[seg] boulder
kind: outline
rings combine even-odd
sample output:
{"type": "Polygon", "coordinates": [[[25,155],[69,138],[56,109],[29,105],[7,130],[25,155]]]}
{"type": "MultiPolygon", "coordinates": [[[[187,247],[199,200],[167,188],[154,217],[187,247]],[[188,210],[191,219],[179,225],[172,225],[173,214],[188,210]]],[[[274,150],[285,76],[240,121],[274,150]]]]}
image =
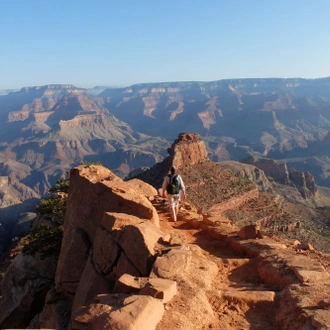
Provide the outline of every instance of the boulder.
{"type": "Polygon", "coordinates": [[[31,320],[32,310],[35,312],[40,304],[40,299],[44,299],[49,288],[53,282],[55,273],[56,261],[52,258],[46,258],[41,260],[39,256],[34,257],[30,256],[25,256],[20,252],[14,259],[7,270],[1,283],[1,288],[2,298],[0,301],[0,327],[5,329],[8,325],[18,328],[26,328],[31,320]]]}
{"type": "Polygon", "coordinates": [[[85,266],[85,268],[83,272],[77,288],[75,296],[73,302],[73,310],[79,306],[86,305],[90,304],[94,297],[99,294],[110,293],[111,291],[110,283],[107,280],[104,275],[101,274],[96,271],[93,261],[93,251],[91,251],[89,259],[85,266]]]}
{"type": "Polygon", "coordinates": [[[308,243],[301,243],[299,244],[295,247],[299,250],[312,251],[314,251],[314,249],[312,245],[308,243]]]}
{"type": "Polygon", "coordinates": [[[74,318],[73,329],[86,329],[123,330],[155,330],[158,323],[161,319],[164,312],[164,308],[162,302],[159,300],[149,296],[136,295],[128,296],[116,294],[110,295],[99,295],[94,301],[94,303],[88,306],[82,307],[75,311],[74,318]]]}
{"type": "Polygon", "coordinates": [[[139,292],[140,295],[146,295],[151,296],[158,299],[161,299],[162,302],[165,303],[169,302],[175,296],[177,292],[177,285],[175,281],[167,280],[168,279],[155,278],[151,278],[146,284],[139,292]]]}
{"type": "Polygon", "coordinates": [[[325,330],[330,329],[330,311],[328,310],[316,310],[312,316],[311,319],[312,326],[319,330],[325,330]]]}
{"type": "Polygon", "coordinates": [[[134,276],[141,276],[141,274],[139,271],[130,260],[123,251],[122,251],[116,264],[113,269],[111,273],[110,273],[106,276],[109,280],[114,281],[115,281],[121,276],[126,273],[130,274],[134,276]]]}
{"type": "Polygon", "coordinates": [[[98,227],[95,237],[97,238],[95,241],[93,248],[93,262],[96,270],[100,273],[105,274],[109,274],[115,265],[121,253],[121,249],[120,248],[109,231],[102,227],[98,227]]]}
{"type": "MultiPolygon", "coordinates": [[[[165,240],[161,239],[167,235],[156,226],[148,221],[145,221],[136,217],[122,213],[110,213],[108,212],[104,214],[101,222],[103,227],[110,233],[112,237],[108,239],[104,238],[104,233],[97,241],[98,250],[105,251],[110,245],[108,253],[114,253],[114,257],[118,255],[118,250],[115,254],[113,251],[112,245],[121,250],[121,254],[117,264],[114,270],[115,276],[109,276],[115,278],[125,273],[140,276],[147,276],[150,271],[150,267],[154,259],[156,252],[156,244],[165,240]]],[[[101,254],[97,260],[101,260],[101,254]]],[[[101,261],[96,261],[97,265],[101,261]]],[[[112,260],[113,258],[108,258],[108,260],[112,260]]],[[[110,263],[105,261],[102,263],[110,263]]]]}
{"type": "Polygon", "coordinates": [[[74,293],[86,263],[88,254],[85,246],[74,232],[79,228],[85,233],[92,246],[97,229],[105,212],[120,212],[135,216],[142,219],[146,219],[158,227],[159,221],[157,212],[148,199],[138,191],[132,188],[132,186],[115,175],[109,170],[102,166],[95,165],[85,166],[82,165],[71,170],[70,175],[70,190],[65,218],[65,223],[63,241],[56,274],[56,290],[69,297],[74,293]]]}
{"type": "Polygon", "coordinates": [[[172,164],[178,168],[184,165],[192,165],[197,164],[201,162],[209,160],[208,155],[205,144],[200,138],[199,134],[195,133],[189,133],[180,133],[177,138],[172,145],[168,150],[169,155],[172,160],[172,164]]]}
{"type": "Polygon", "coordinates": [[[36,213],[30,212],[26,212],[19,215],[18,221],[14,229],[13,236],[21,236],[27,233],[30,229],[31,225],[36,218],[36,213]]]}
{"type": "Polygon", "coordinates": [[[182,273],[189,267],[191,260],[192,254],[190,250],[183,247],[173,248],[172,249],[163,251],[163,255],[158,257],[154,263],[149,277],[158,277],[168,279],[174,279],[176,275],[182,273]]]}
{"type": "Polygon", "coordinates": [[[259,226],[254,224],[255,225],[248,225],[243,227],[239,230],[237,234],[240,238],[244,240],[249,239],[254,239],[258,237],[261,238],[260,229],[260,227],[259,226]]]}
{"type": "Polygon", "coordinates": [[[128,274],[124,274],[124,275],[120,277],[116,283],[112,293],[122,293],[133,294],[148,295],[162,300],[163,304],[169,302],[177,292],[177,286],[175,281],[165,279],[157,278],[135,277],[128,274]]]}
{"type": "Polygon", "coordinates": [[[139,179],[135,178],[128,181],[126,182],[129,183],[132,187],[132,188],[144,195],[150,200],[151,197],[158,195],[158,190],[149,184],[139,179]]]}
{"type": "Polygon", "coordinates": [[[124,227],[121,231],[117,231],[111,232],[116,242],[121,248],[125,253],[128,258],[132,263],[139,271],[143,276],[147,276],[150,272],[149,265],[153,262],[153,257],[156,253],[155,248],[156,244],[161,238],[164,234],[159,230],[151,224],[146,222],[135,225],[128,225],[124,227]]]}

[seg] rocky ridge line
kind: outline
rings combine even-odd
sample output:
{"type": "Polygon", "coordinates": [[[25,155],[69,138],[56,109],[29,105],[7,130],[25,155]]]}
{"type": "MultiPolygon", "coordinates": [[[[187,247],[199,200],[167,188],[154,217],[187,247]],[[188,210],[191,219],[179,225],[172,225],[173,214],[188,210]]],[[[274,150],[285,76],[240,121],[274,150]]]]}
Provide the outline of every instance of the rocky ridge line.
{"type": "MultiPolygon", "coordinates": [[[[329,326],[329,255],[313,251],[312,247],[302,245],[298,242],[267,237],[255,225],[240,229],[221,213],[210,210],[202,214],[190,203],[183,203],[178,223],[169,225],[167,209],[155,188],[137,179],[124,182],[103,166],[90,165],[72,169],[63,243],[55,277],[55,284],[47,293],[42,311],[37,313],[30,324],[30,328],[81,329],[88,327],[100,329],[150,329],[164,330],[172,328],[177,330],[220,328],[226,325],[228,329],[237,329],[237,325],[258,326],[262,329],[325,329],[329,326]]],[[[1,327],[21,321],[24,315],[29,315],[49,288],[49,282],[42,286],[42,273],[32,272],[20,254],[11,265],[1,285],[2,299],[0,303],[1,316],[0,323],[1,327]],[[30,287],[38,288],[35,296],[31,296],[30,287]],[[21,304],[27,300],[31,304],[21,304]]],[[[198,164],[207,165],[209,160],[203,158],[198,164]]],[[[36,269],[38,260],[34,260],[32,269],[36,269]]],[[[191,164],[178,165],[181,170],[191,164]]],[[[222,202],[228,204],[228,199],[222,202]]]]}

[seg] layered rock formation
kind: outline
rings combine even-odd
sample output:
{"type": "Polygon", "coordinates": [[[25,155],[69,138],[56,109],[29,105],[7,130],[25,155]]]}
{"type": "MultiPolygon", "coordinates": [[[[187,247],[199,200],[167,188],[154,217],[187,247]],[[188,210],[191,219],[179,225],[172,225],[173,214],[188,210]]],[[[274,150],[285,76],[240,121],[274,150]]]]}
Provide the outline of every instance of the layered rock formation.
{"type": "MultiPolygon", "coordinates": [[[[131,183],[123,181],[108,170],[100,166],[90,165],[73,169],[70,174],[70,189],[65,224],[65,228],[61,253],[59,258],[54,287],[52,295],[59,297],[53,302],[47,299],[45,308],[36,322],[43,327],[63,328],[63,313],[70,313],[83,305],[91,305],[96,294],[110,294],[115,281],[126,273],[136,276],[148,276],[156,253],[156,247],[165,235],[158,227],[159,223],[158,214],[149,201],[157,191],[143,182],[135,180],[131,183]],[[65,310],[61,310],[60,306],[67,306],[65,310]],[[55,316],[48,320],[49,315],[55,316]],[[86,286],[86,282],[91,284],[86,286]]],[[[85,324],[77,315],[77,323],[85,324]]],[[[147,302],[145,308],[153,309],[147,302]]],[[[137,304],[144,304],[138,298],[137,304]]],[[[101,322],[98,318],[95,322],[101,322]]]]}
{"type": "Polygon", "coordinates": [[[254,157],[250,157],[243,160],[241,162],[254,165],[264,171],[268,178],[272,178],[275,182],[286,185],[291,185],[297,188],[301,194],[303,198],[309,198],[315,196],[317,192],[317,189],[314,178],[312,174],[308,172],[298,171],[293,168],[291,168],[289,172],[287,165],[285,163],[269,159],[254,157]]]}
{"type": "MultiPolygon", "coordinates": [[[[183,133],[171,147],[172,152],[169,157],[148,171],[149,175],[157,170],[167,171],[175,159],[181,160],[176,163],[187,184],[188,197],[196,201],[195,205],[202,205],[205,197],[218,206],[203,214],[190,202],[182,203],[177,223],[169,223],[168,207],[158,195],[157,189],[138,179],[125,182],[103,166],[97,165],[82,165],[71,170],[69,194],[61,252],[53,284],[45,297],[44,289],[51,285],[54,274],[45,274],[36,265],[38,259],[26,259],[19,255],[2,281],[0,306],[6,306],[1,310],[0,327],[9,326],[16,320],[15,324],[24,327],[30,322],[29,328],[76,329],[113,329],[155,330],[220,329],[226,327],[230,329],[257,327],[265,329],[320,329],[329,327],[329,256],[316,251],[309,245],[295,241],[267,237],[261,228],[252,225],[241,229],[226,215],[230,212],[245,211],[248,203],[262,199],[261,193],[250,182],[238,175],[233,175],[205,157],[205,147],[196,135],[183,133]],[[31,307],[38,296],[39,290],[44,298],[37,309],[31,307]],[[47,277],[46,286],[38,285],[43,277],[47,277]],[[188,154],[190,149],[195,156],[185,159],[183,155],[188,154]],[[17,264],[24,264],[24,272],[17,264]]],[[[268,209],[267,201],[261,206],[268,209]]],[[[54,272],[54,266],[47,269],[54,272]]],[[[258,214],[262,208],[256,207],[258,214]]]]}
{"type": "MultiPolygon", "coordinates": [[[[12,206],[31,198],[37,199],[47,194],[52,185],[59,179],[71,168],[83,162],[99,162],[112,169],[118,175],[124,177],[134,168],[141,166],[150,166],[162,159],[162,155],[166,150],[167,143],[165,139],[147,136],[134,131],[125,123],[114,117],[107,109],[102,106],[102,101],[92,95],[86,90],[70,85],[49,85],[45,86],[24,88],[15,93],[11,93],[0,98],[0,177],[8,176],[8,186],[1,184],[0,195],[6,195],[0,202],[0,206],[4,208],[12,206]]],[[[0,221],[12,222],[13,227],[17,218],[17,213],[10,218],[10,211],[0,217],[0,221]]],[[[20,212],[32,211],[34,208],[22,208],[20,212]]],[[[33,206],[37,203],[34,199],[33,206]]]]}
{"type": "Polygon", "coordinates": [[[200,138],[199,134],[193,133],[181,133],[168,150],[169,155],[172,160],[172,165],[176,166],[177,168],[181,167],[185,165],[194,165],[204,161],[208,160],[208,154],[204,142],[200,138]]]}

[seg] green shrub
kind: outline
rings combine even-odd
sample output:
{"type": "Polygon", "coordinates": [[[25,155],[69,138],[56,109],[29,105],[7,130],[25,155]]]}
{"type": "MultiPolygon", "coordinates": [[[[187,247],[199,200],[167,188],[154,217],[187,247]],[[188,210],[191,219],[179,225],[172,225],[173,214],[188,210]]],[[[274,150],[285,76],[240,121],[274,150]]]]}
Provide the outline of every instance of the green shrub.
{"type": "MultiPolygon", "coordinates": [[[[51,214],[57,217],[60,222],[63,222],[67,203],[67,196],[55,196],[47,199],[41,199],[39,204],[34,208],[41,214],[51,214]]],[[[52,193],[62,192],[67,193],[69,189],[69,174],[70,173],[66,172],[66,177],[59,179],[55,185],[48,190],[52,193]]]]}
{"type": "Polygon", "coordinates": [[[23,255],[28,255],[35,256],[37,252],[40,254],[40,258],[43,259],[47,257],[53,257],[58,258],[60,252],[62,239],[63,235],[63,227],[52,228],[48,226],[42,224],[32,230],[30,234],[24,239],[22,251],[23,255]]]}
{"type": "Polygon", "coordinates": [[[56,216],[60,222],[63,222],[67,203],[67,197],[52,197],[48,199],[44,199],[40,200],[40,204],[35,207],[36,210],[41,214],[51,214],[56,216]]]}
{"type": "MultiPolygon", "coordinates": [[[[56,216],[57,220],[52,227],[42,224],[34,228],[22,241],[22,253],[25,255],[35,256],[36,252],[40,254],[41,259],[48,257],[53,257],[58,258],[60,252],[63,233],[63,225],[67,202],[67,196],[55,196],[48,199],[42,199],[39,204],[35,208],[38,213],[56,216]]],[[[68,171],[66,177],[67,178],[61,178],[49,191],[53,193],[59,192],[63,192],[67,193],[69,188],[69,184],[68,171]]]]}
{"type": "Polygon", "coordinates": [[[69,189],[69,174],[70,173],[66,172],[66,177],[64,178],[59,179],[55,185],[48,190],[52,193],[59,192],[63,192],[67,193],[69,189]]]}

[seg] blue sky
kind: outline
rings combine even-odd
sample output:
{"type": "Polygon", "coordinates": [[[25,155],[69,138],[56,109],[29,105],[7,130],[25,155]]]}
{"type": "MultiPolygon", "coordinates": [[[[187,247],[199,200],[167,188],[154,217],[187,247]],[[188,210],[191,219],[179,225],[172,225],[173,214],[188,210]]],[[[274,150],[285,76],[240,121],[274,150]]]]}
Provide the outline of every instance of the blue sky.
{"type": "Polygon", "coordinates": [[[229,78],[262,77],[303,77],[310,78],[330,76],[330,0],[140,0],[5,0],[0,2],[0,89],[16,88],[54,83],[71,83],[81,87],[91,87],[97,85],[107,85],[122,86],[145,82],[201,80],[205,81],[229,78]]]}

